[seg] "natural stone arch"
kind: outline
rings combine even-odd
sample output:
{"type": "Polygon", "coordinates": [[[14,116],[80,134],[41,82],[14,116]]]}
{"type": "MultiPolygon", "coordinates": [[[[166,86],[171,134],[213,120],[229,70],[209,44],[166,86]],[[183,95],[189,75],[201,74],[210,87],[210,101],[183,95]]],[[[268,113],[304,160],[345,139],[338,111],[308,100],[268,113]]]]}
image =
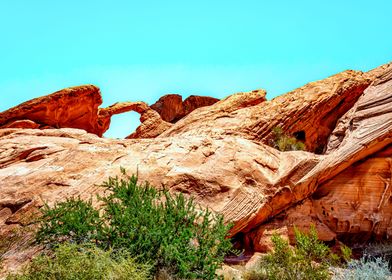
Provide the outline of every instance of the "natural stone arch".
{"type": "Polygon", "coordinates": [[[110,125],[111,117],[116,114],[119,114],[131,111],[134,111],[140,114],[140,120],[141,124],[133,133],[126,137],[127,139],[136,138],[154,138],[172,126],[170,123],[163,121],[160,115],[155,111],[150,108],[146,103],[142,102],[119,102],[121,103],[116,103],[106,108],[99,109],[98,116],[97,124],[99,128],[101,135],[109,129],[110,125]]]}

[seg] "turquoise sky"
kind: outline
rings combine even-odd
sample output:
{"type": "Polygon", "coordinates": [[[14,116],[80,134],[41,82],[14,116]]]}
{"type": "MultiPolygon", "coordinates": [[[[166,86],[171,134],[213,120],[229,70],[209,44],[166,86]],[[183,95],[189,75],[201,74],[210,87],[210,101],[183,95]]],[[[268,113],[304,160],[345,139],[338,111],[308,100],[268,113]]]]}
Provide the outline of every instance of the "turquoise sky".
{"type": "MultiPolygon", "coordinates": [[[[129,1],[69,0],[65,1],[41,0],[2,0],[0,4],[0,66],[0,112],[27,100],[70,86],[91,83],[101,87],[105,106],[118,101],[145,101],[150,104],[166,93],[179,93],[185,97],[192,94],[213,96],[221,98],[235,92],[263,88],[267,90],[269,99],[313,80],[317,80],[346,69],[368,70],[392,60],[392,0],[292,1],[229,1],[210,0],[186,1],[129,1]]],[[[137,113],[128,113],[114,118],[106,137],[123,137],[131,133],[139,123],[137,113]]]]}

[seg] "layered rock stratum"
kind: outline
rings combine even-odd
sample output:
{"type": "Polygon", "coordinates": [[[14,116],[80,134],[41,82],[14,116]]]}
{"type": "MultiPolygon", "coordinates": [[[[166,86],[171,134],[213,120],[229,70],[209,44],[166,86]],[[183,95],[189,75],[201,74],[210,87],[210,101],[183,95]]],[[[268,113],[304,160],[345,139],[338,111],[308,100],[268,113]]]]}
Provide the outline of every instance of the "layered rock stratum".
{"type": "Polygon", "coordinates": [[[181,96],[167,94],[150,107],[145,102],[120,102],[106,108],[99,108],[102,102],[99,89],[91,85],[70,88],[23,103],[0,114],[0,239],[10,239],[17,232],[24,232],[23,236],[10,244],[2,253],[4,268],[8,271],[16,269],[41,249],[30,243],[34,218],[44,203],[52,204],[72,196],[80,196],[87,199],[103,191],[100,184],[110,176],[119,175],[121,166],[130,174],[138,174],[140,181],[147,180],[159,189],[163,187],[194,197],[202,206],[224,215],[226,221],[234,224],[229,235],[240,241],[247,250],[262,251],[270,249],[270,235],[276,231],[292,238],[294,225],[305,230],[314,223],[321,239],[327,241],[338,240],[364,242],[370,239],[389,239],[392,234],[392,64],[387,64],[368,72],[345,71],[320,81],[316,81],[268,101],[264,90],[237,93],[220,100],[204,97],[190,97],[183,102],[181,96]],[[111,115],[134,111],[140,113],[141,125],[126,139],[109,139],[101,136],[110,126],[111,115]],[[308,151],[281,152],[269,146],[275,126],[305,142],[308,151]]]}

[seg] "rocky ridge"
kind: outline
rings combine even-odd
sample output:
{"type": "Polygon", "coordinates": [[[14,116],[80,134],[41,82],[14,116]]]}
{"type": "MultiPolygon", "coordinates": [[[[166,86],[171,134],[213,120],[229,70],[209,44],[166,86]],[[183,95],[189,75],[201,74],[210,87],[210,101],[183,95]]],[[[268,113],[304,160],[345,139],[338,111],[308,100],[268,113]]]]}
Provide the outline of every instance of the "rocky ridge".
{"type": "MultiPolygon", "coordinates": [[[[226,220],[234,223],[231,233],[247,250],[264,251],[269,249],[271,232],[278,231],[291,237],[294,225],[306,230],[313,222],[321,239],[328,241],[349,239],[364,241],[370,238],[385,239],[391,237],[392,194],[390,183],[392,179],[391,166],[392,144],[392,64],[387,64],[368,72],[345,71],[320,81],[313,82],[267,102],[265,90],[237,93],[219,101],[205,98],[194,102],[194,110],[184,110],[191,107],[177,97],[168,95],[150,107],[145,102],[123,102],[99,109],[102,99],[98,88],[90,85],[65,89],[50,95],[32,100],[0,113],[0,237],[7,238],[12,232],[29,228],[33,217],[43,202],[51,203],[76,195],[88,198],[101,191],[99,184],[109,176],[119,175],[121,166],[130,174],[138,173],[140,180],[147,180],[157,187],[164,187],[193,196],[200,204],[224,215],[226,220]],[[109,127],[111,116],[131,110],[141,114],[141,126],[125,140],[106,139],[101,137],[109,127]],[[278,126],[305,142],[309,152],[300,151],[282,152],[268,146],[273,128],[278,126]]],[[[28,237],[10,246],[3,254],[5,268],[11,271],[30,258],[40,248],[25,246],[28,237]]]]}

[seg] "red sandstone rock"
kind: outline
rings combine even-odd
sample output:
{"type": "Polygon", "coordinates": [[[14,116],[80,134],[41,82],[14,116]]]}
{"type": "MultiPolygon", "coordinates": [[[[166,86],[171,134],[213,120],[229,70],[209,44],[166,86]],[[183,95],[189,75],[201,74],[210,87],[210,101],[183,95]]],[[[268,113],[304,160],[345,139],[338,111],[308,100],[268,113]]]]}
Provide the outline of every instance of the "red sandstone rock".
{"type": "MultiPolygon", "coordinates": [[[[292,176],[301,170],[298,166],[302,166],[306,170],[318,161],[318,156],[303,152],[292,152],[282,153],[270,147],[255,143],[249,140],[228,136],[221,139],[213,139],[205,136],[191,137],[125,140],[117,140],[101,138],[81,130],[69,129],[28,130],[18,129],[1,129],[0,134],[0,208],[9,208],[13,213],[5,220],[21,226],[26,224],[23,216],[28,214],[24,210],[34,211],[42,200],[52,204],[67,197],[78,195],[86,199],[102,190],[98,185],[108,177],[119,174],[121,166],[126,168],[129,174],[138,172],[141,181],[148,180],[158,188],[163,185],[173,191],[182,192],[193,195],[197,201],[215,211],[224,213],[227,219],[236,223],[232,235],[251,224],[259,210],[267,213],[269,203],[287,188],[282,182],[290,181],[292,176]]],[[[10,254],[24,255],[22,248],[16,247],[10,254]]],[[[9,224],[5,223],[0,225],[0,232],[8,232],[9,224]]],[[[4,263],[8,267],[7,258],[4,263]]]]}
{"type": "Polygon", "coordinates": [[[199,96],[191,95],[184,100],[183,104],[185,116],[187,115],[196,109],[207,106],[210,106],[214,104],[219,101],[219,99],[211,97],[205,96],[199,96]]]}
{"type": "Polygon", "coordinates": [[[352,108],[339,121],[329,140],[327,151],[318,164],[297,183],[293,196],[307,197],[302,191],[299,195],[296,191],[304,190],[313,196],[298,206],[294,206],[289,209],[284,219],[273,220],[269,223],[260,227],[248,236],[248,244],[257,244],[261,250],[270,242],[262,233],[266,229],[298,226],[305,228],[314,222],[322,240],[331,241],[331,232],[336,234],[338,238],[351,242],[364,242],[373,237],[380,239],[390,238],[392,231],[392,210],[391,206],[392,194],[389,187],[392,176],[390,164],[392,160],[392,113],[391,109],[392,83],[392,64],[387,67],[382,66],[382,71],[372,69],[371,73],[378,73],[371,86],[367,88],[352,108]],[[306,184],[306,188],[300,187],[306,184]]]}
{"type": "Polygon", "coordinates": [[[33,121],[29,120],[17,120],[6,124],[0,128],[14,128],[35,129],[40,127],[41,126],[33,121]]]}
{"type": "Polygon", "coordinates": [[[102,100],[99,89],[92,85],[84,85],[75,87],[67,88],[46,96],[40,97],[26,102],[0,113],[0,128],[78,128],[97,135],[101,137],[109,128],[112,115],[135,111],[141,114],[141,124],[134,133],[127,137],[132,138],[154,138],[172,126],[169,122],[173,122],[181,118],[197,108],[213,104],[217,99],[208,97],[192,96],[182,102],[182,97],[178,95],[167,95],[162,97],[157,103],[152,106],[153,110],[144,102],[122,102],[114,104],[106,108],[97,108],[102,104],[102,100]],[[160,114],[155,114],[156,110],[160,114]]]}
{"type": "MultiPolygon", "coordinates": [[[[333,130],[338,119],[352,107],[371,81],[367,74],[357,71],[346,71],[322,80],[310,83],[302,87],[272,100],[263,102],[265,93],[252,94],[261,97],[245,106],[238,106],[231,103],[232,97],[222,100],[207,108],[200,109],[180,121],[170,129],[161,135],[163,137],[181,135],[237,135],[248,139],[267,143],[271,136],[271,132],[274,127],[280,126],[287,132],[293,134],[300,132],[305,135],[305,143],[309,150],[322,152],[329,135],[333,130]],[[228,110],[225,108],[233,108],[228,110]]],[[[243,93],[239,99],[248,99],[252,93],[243,93]]]]}
{"type": "MultiPolygon", "coordinates": [[[[103,190],[98,185],[108,177],[118,175],[121,167],[125,167],[129,174],[138,172],[141,181],[148,180],[157,187],[165,186],[174,192],[182,192],[193,196],[200,204],[224,215],[226,220],[234,223],[231,234],[243,233],[248,248],[265,251],[270,245],[269,236],[276,230],[292,237],[293,225],[305,230],[314,222],[322,240],[353,236],[375,236],[379,238],[389,237],[392,233],[390,191],[392,152],[392,113],[391,109],[392,81],[392,67],[385,66],[369,73],[347,71],[318,82],[311,83],[284,96],[266,102],[263,90],[232,95],[208,107],[198,108],[173,125],[163,120],[159,114],[142,102],[119,103],[95,112],[95,127],[102,131],[108,128],[112,114],[133,110],[141,114],[141,125],[130,138],[158,137],[154,139],[121,140],[105,139],[81,130],[67,128],[42,130],[9,128],[0,130],[0,237],[6,238],[12,230],[29,227],[30,218],[41,205],[43,200],[51,204],[71,196],[79,195],[86,199],[103,190]],[[281,152],[261,143],[269,138],[271,128],[280,126],[289,132],[305,131],[307,146],[313,151],[320,145],[326,145],[326,153],[322,155],[299,151],[281,152]]],[[[16,243],[6,254],[4,262],[6,269],[16,268],[18,263],[31,257],[39,249],[25,248],[16,243]]],[[[25,106],[8,110],[0,116],[4,124],[15,122],[17,116],[30,119],[19,112],[40,112],[34,122],[41,125],[57,125],[39,121],[46,115],[36,108],[41,108],[34,102],[31,111],[25,106]]]]}
{"type": "MultiPolygon", "coordinates": [[[[15,121],[25,120],[29,120],[41,126],[48,126],[56,128],[65,127],[80,128],[92,133],[98,133],[99,129],[97,126],[96,119],[98,110],[98,106],[103,102],[98,88],[92,85],[86,85],[84,86],[74,87],[61,90],[52,94],[34,99],[21,104],[6,111],[0,113],[0,127],[20,127],[15,125],[15,121]]],[[[35,128],[31,123],[29,128],[35,128]]]]}
{"type": "Polygon", "coordinates": [[[182,102],[182,98],[181,95],[175,94],[169,94],[161,97],[157,102],[152,105],[151,106],[152,109],[159,113],[163,120],[167,122],[174,122],[180,118],[182,118],[185,114],[182,102]]]}
{"type": "Polygon", "coordinates": [[[169,95],[162,96],[156,103],[151,106],[152,109],[158,112],[164,121],[174,123],[176,122],[196,109],[202,107],[209,106],[215,103],[220,100],[215,98],[202,96],[189,96],[183,103],[181,95],[176,94],[167,94],[169,95]]]}
{"type": "Polygon", "coordinates": [[[150,108],[146,103],[142,102],[120,102],[112,105],[106,108],[99,109],[98,116],[98,123],[101,130],[103,132],[97,135],[100,135],[109,128],[112,115],[119,114],[130,111],[135,111],[140,114],[140,121],[141,123],[134,133],[130,134],[127,138],[154,138],[173,125],[164,121],[163,121],[159,114],[155,111],[150,108]]]}

